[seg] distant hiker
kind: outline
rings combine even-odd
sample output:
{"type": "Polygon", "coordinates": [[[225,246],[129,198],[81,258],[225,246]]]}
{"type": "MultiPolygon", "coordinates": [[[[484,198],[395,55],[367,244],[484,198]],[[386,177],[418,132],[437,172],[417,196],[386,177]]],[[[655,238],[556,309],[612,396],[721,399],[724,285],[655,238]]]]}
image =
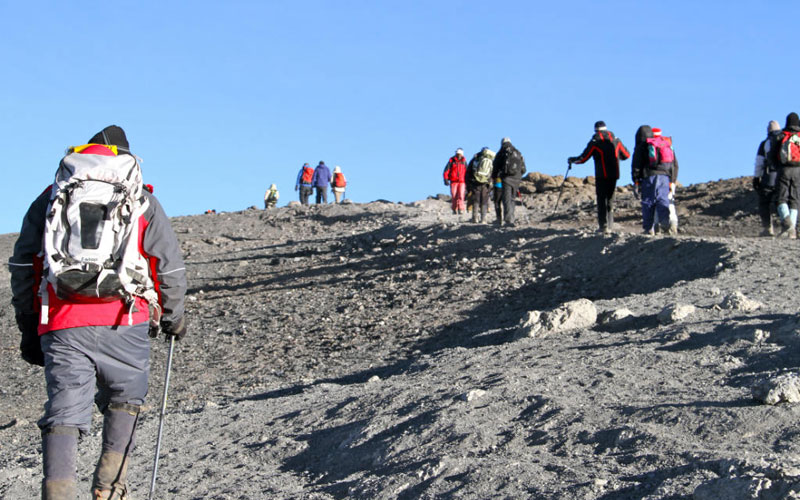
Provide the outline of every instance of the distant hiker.
{"type": "Polygon", "coordinates": [[[319,203],[327,204],[327,190],[332,178],[330,170],[323,161],[320,161],[313,173],[312,183],[316,191],[316,204],[321,204],[319,203]]]}
{"type": "Polygon", "coordinates": [[[503,207],[505,216],[505,224],[511,226],[515,225],[515,207],[516,199],[522,177],[526,172],[526,167],[524,159],[521,153],[514,147],[509,138],[502,138],[500,149],[496,155],[493,162],[493,169],[492,178],[501,178],[503,207]]]}
{"type": "Polygon", "coordinates": [[[276,206],[279,199],[279,192],[274,182],[270,187],[265,193],[264,199],[265,209],[272,208],[276,206]]]}
{"type": "Polygon", "coordinates": [[[343,198],[344,198],[347,181],[339,166],[335,166],[333,172],[333,179],[331,183],[333,194],[334,192],[335,202],[336,204],[340,204],[343,198]]]}
{"type": "Polygon", "coordinates": [[[796,228],[798,213],[798,200],[800,200],[800,119],[796,112],[791,112],[786,119],[786,125],[781,134],[777,136],[774,144],[771,149],[775,164],[779,165],[779,170],[777,182],[777,211],[782,223],[782,230],[781,234],[793,239],[796,238],[796,228]]]}
{"type": "Polygon", "coordinates": [[[502,225],[503,219],[503,186],[501,177],[495,177],[493,181],[492,195],[493,199],[496,217],[495,223],[499,226],[502,225]]]}
{"type": "Polygon", "coordinates": [[[774,162],[775,158],[774,149],[783,135],[779,123],[773,120],[769,122],[767,129],[767,137],[759,144],[755,160],[755,167],[753,181],[753,186],[759,197],[758,208],[762,227],[761,236],[773,236],[772,214],[775,209],[776,189],[779,165],[774,162]]]}
{"type": "Polygon", "coordinates": [[[454,214],[466,213],[465,197],[466,193],[466,161],[462,149],[458,148],[455,153],[448,161],[443,172],[444,182],[445,186],[450,186],[451,198],[451,207],[454,214]]]}
{"type": "Polygon", "coordinates": [[[672,144],[672,138],[662,136],[662,130],[645,125],[639,127],[636,134],[636,142],[632,164],[632,177],[635,185],[641,193],[642,219],[643,234],[651,235],[655,233],[656,216],[661,225],[661,229],[666,233],[677,234],[677,216],[671,217],[670,206],[677,180],[679,166],[672,144]]]}
{"type": "Polygon", "coordinates": [[[480,152],[476,153],[470,161],[467,169],[466,176],[467,184],[472,194],[473,203],[472,214],[472,223],[478,223],[478,212],[480,212],[480,222],[484,224],[491,194],[493,178],[492,179],[493,161],[496,154],[487,147],[483,147],[480,152]]]}
{"type": "Polygon", "coordinates": [[[606,124],[602,121],[597,121],[594,126],[595,133],[592,137],[584,150],[579,156],[567,158],[570,164],[583,164],[590,158],[594,158],[595,172],[595,184],[597,200],[597,211],[599,231],[608,234],[613,227],[613,199],[619,174],[619,160],[626,160],[631,156],[623,144],[611,131],[607,130],[606,124]]]}
{"type": "Polygon", "coordinates": [[[88,144],[69,149],[56,174],[56,180],[31,205],[26,214],[9,263],[13,304],[22,338],[20,346],[22,358],[30,364],[43,366],[48,397],[43,416],[38,423],[42,433],[43,472],[42,499],[75,499],[77,495],[77,458],[78,438],[90,434],[93,401],[104,416],[101,454],[92,479],[92,498],[127,498],[127,471],[139,415],[147,393],[150,361],[150,336],[160,331],[180,339],[186,332],[184,317],[185,271],[179,243],[158,200],[142,186],[139,160],[130,153],[127,139],[121,127],[109,126],[91,138],[88,144]]]}
{"type": "Polygon", "coordinates": [[[310,167],[308,163],[304,163],[299,172],[296,180],[295,191],[299,191],[299,200],[302,205],[309,205],[309,197],[313,191],[312,186],[312,181],[314,174],[314,169],[310,167]]]}

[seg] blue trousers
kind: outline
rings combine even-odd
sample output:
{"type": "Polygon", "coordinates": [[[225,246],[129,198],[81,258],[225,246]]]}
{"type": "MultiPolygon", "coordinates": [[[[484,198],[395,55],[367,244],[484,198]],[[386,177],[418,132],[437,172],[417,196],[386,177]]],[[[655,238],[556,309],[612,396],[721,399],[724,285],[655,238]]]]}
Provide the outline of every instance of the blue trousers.
{"type": "Polygon", "coordinates": [[[641,180],[641,197],[643,229],[647,231],[654,228],[654,217],[657,212],[659,221],[663,224],[667,224],[669,220],[669,186],[670,180],[667,175],[656,175],[644,178],[641,180]]]}

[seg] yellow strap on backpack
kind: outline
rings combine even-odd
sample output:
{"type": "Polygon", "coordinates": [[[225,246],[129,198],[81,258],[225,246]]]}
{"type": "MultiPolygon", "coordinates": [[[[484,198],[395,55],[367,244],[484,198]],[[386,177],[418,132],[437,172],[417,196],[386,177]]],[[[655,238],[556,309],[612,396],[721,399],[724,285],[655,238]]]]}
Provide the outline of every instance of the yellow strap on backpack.
{"type": "Polygon", "coordinates": [[[92,146],[101,146],[106,148],[110,150],[115,156],[118,155],[118,149],[116,145],[107,145],[101,144],[92,143],[83,145],[70,147],[67,151],[67,153],[80,153],[88,148],[92,146]]]}

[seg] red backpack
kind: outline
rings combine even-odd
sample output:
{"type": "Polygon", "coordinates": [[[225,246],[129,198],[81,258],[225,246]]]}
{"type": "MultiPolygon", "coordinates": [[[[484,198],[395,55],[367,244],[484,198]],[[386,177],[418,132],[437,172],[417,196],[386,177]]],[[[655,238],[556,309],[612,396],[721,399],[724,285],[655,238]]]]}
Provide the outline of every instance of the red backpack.
{"type": "Polygon", "coordinates": [[[779,157],[781,165],[796,166],[800,166],[800,132],[784,131],[781,140],[779,148],[779,157]]]}
{"type": "Polygon", "coordinates": [[[347,187],[346,186],[346,180],[344,176],[341,172],[334,174],[334,179],[333,183],[334,187],[341,188],[347,187]]]}
{"type": "Polygon", "coordinates": [[[303,167],[302,182],[305,184],[311,184],[314,172],[314,171],[311,167],[305,166],[303,167]]]}

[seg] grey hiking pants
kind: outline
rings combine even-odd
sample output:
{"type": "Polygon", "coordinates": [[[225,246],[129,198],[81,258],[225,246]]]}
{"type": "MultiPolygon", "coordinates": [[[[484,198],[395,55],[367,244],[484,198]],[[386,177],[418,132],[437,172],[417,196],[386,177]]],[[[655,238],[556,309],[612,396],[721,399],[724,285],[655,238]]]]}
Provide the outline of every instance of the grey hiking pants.
{"type": "Polygon", "coordinates": [[[150,343],[148,322],[136,325],[114,327],[98,326],[71,328],[50,332],[40,337],[41,344],[45,359],[45,374],[48,398],[44,415],[38,423],[42,431],[54,426],[78,428],[82,434],[89,433],[94,402],[103,412],[110,403],[123,403],[142,406],[148,391],[148,380],[150,364],[150,343]]]}

